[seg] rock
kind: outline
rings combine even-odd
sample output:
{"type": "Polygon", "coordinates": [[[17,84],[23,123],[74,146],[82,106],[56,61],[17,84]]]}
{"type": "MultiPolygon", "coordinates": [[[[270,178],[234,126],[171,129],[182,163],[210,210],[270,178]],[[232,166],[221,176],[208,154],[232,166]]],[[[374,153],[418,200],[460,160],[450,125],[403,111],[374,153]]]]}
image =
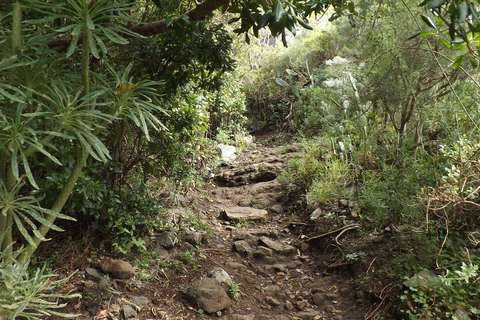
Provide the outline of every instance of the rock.
{"type": "Polygon", "coordinates": [[[237,252],[242,253],[246,253],[248,254],[253,252],[253,250],[252,248],[247,241],[243,240],[239,240],[234,243],[234,246],[237,252]]]}
{"type": "Polygon", "coordinates": [[[355,293],[355,294],[357,298],[363,300],[365,298],[365,294],[364,291],[360,290],[355,293]]]}
{"type": "Polygon", "coordinates": [[[127,304],[123,308],[123,314],[125,318],[126,319],[133,318],[137,316],[137,311],[131,306],[127,304]]]}
{"type": "Polygon", "coordinates": [[[282,214],[284,212],[283,207],[282,205],[278,204],[273,204],[275,205],[271,205],[270,208],[271,211],[278,214],[282,214]]]}
{"type": "Polygon", "coordinates": [[[236,221],[249,221],[268,220],[268,211],[261,209],[257,209],[249,207],[232,207],[230,208],[225,208],[224,213],[225,217],[229,220],[236,221]]]}
{"type": "Polygon", "coordinates": [[[197,245],[201,244],[204,240],[205,236],[205,233],[196,231],[187,230],[185,233],[185,240],[191,244],[193,245],[197,245]]]}
{"type": "Polygon", "coordinates": [[[326,313],[327,312],[332,313],[338,312],[337,311],[333,305],[326,305],[324,309],[326,313]]]}
{"type": "Polygon", "coordinates": [[[114,259],[108,258],[103,258],[99,263],[102,272],[109,274],[118,279],[128,279],[134,276],[135,272],[131,264],[125,261],[121,260],[114,259]]]}
{"type": "Polygon", "coordinates": [[[295,317],[298,318],[305,320],[309,320],[320,319],[317,317],[321,316],[321,313],[317,311],[312,311],[314,312],[301,312],[295,313],[295,317]]]}
{"type": "Polygon", "coordinates": [[[177,239],[174,233],[170,231],[164,231],[157,236],[155,240],[156,244],[163,247],[167,249],[170,249],[174,247],[177,242],[177,239]]]}
{"type": "Polygon", "coordinates": [[[268,296],[264,298],[266,299],[265,300],[269,305],[274,306],[280,306],[281,304],[281,302],[280,302],[276,299],[272,297],[268,296]]]}
{"type": "Polygon", "coordinates": [[[298,269],[303,267],[303,263],[301,261],[297,260],[294,260],[292,261],[287,264],[287,268],[290,269],[298,269]]]}
{"type": "Polygon", "coordinates": [[[326,292],[326,298],[330,300],[338,300],[340,298],[340,294],[328,292],[327,294],[326,292]]]}
{"type": "Polygon", "coordinates": [[[217,280],[210,278],[205,278],[195,281],[187,290],[187,296],[190,301],[194,304],[196,308],[203,310],[208,313],[214,313],[231,307],[231,301],[224,289],[218,284],[217,280]]]}
{"type": "Polygon", "coordinates": [[[215,177],[218,181],[226,184],[231,187],[250,184],[250,183],[254,183],[269,182],[275,180],[276,178],[281,172],[283,168],[283,163],[281,162],[270,163],[267,162],[257,163],[245,166],[241,166],[221,173],[215,177]]]}
{"type": "Polygon", "coordinates": [[[255,315],[253,314],[246,315],[234,314],[230,314],[232,315],[228,315],[221,319],[230,320],[253,320],[255,319],[255,315]]]}
{"type": "Polygon", "coordinates": [[[428,292],[433,291],[436,287],[441,281],[441,280],[433,271],[429,270],[423,270],[409,279],[404,282],[403,285],[409,288],[412,287],[424,292],[428,292]]]}
{"type": "Polygon", "coordinates": [[[254,252],[254,255],[264,256],[265,257],[269,257],[273,256],[273,250],[269,248],[262,246],[258,246],[257,249],[258,250],[254,252]]]}
{"type": "Polygon", "coordinates": [[[301,310],[305,309],[306,307],[307,309],[308,302],[305,300],[300,300],[295,303],[297,308],[301,310]]]}
{"type": "Polygon", "coordinates": [[[326,295],[327,294],[321,293],[315,293],[313,296],[313,301],[315,305],[320,306],[321,306],[328,302],[326,295]]]}
{"type": "Polygon", "coordinates": [[[263,193],[255,195],[254,195],[252,199],[250,200],[251,204],[259,208],[266,208],[276,203],[280,200],[283,195],[282,194],[270,193],[263,193]]]}
{"type": "Polygon", "coordinates": [[[97,269],[88,267],[85,270],[86,276],[92,278],[92,280],[101,278],[104,274],[100,273],[97,269]]]}
{"type": "Polygon", "coordinates": [[[249,245],[253,246],[257,246],[259,241],[259,238],[253,235],[249,232],[240,232],[235,235],[234,240],[243,240],[247,241],[249,245]]]}
{"type": "Polygon", "coordinates": [[[279,253],[284,254],[289,254],[295,252],[295,248],[292,246],[278,242],[277,242],[266,237],[262,237],[261,236],[260,241],[268,247],[279,253]]]}
{"type": "Polygon", "coordinates": [[[349,200],[345,199],[340,199],[338,202],[339,207],[341,208],[348,209],[349,207],[349,200]]]}
{"type": "Polygon", "coordinates": [[[219,151],[221,160],[227,163],[231,164],[235,160],[237,156],[236,155],[237,149],[233,146],[223,144],[219,144],[217,147],[219,151]]]}
{"type": "Polygon", "coordinates": [[[289,310],[289,311],[293,309],[294,307],[292,303],[288,300],[287,300],[284,305],[285,309],[289,310]]]}
{"type": "Polygon", "coordinates": [[[110,312],[111,312],[116,314],[121,312],[122,309],[121,308],[118,304],[113,304],[112,306],[111,304],[109,308],[110,312]]]}
{"type": "Polygon", "coordinates": [[[247,269],[247,267],[243,264],[235,262],[228,262],[227,261],[226,266],[232,269],[247,269]]]}
{"type": "Polygon", "coordinates": [[[301,251],[307,251],[310,247],[308,243],[304,242],[302,242],[301,245],[301,251]]]}
{"type": "Polygon", "coordinates": [[[282,290],[280,286],[276,285],[269,285],[271,286],[267,286],[264,290],[266,295],[269,296],[274,297],[278,295],[282,290]]]}
{"type": "Polygon", "coordinates": [[[310,220],[312,221],[316,221],[317,220],[323,216],[323,212],[321,208],[318,208],[314,210],[310,216],[310,220]]]}
{"type": "Polygon", "coordinates": [[[164,247],[160,245],[156,245],[154,249],[154,252],[157,256],[162,257],[167,257],[169,254],[168,250],[164,247]]]}
{"type": "Polygon", "coordinates": [[[286,268],[285,264],[281,264],[277,263],[276,264],[270,265],[265,266],[266,269],[273,269],[275,273],[276,272],[286,272],[286,268]]]}
{"type": "Polygon", "coordinates": [[[223,288],[226,292],[228,292],[233,281],[229,274],[223,269],[219,267],[215,267],[217,268],[214,268],[208,272],[207,277],[217,280],[217,281],[223,288]]]}
{"type": "Polygon", "coordinates": [[[271,238],[275,238],[275,239],[279,237],[279,231],[277,230],[270,230],[268,236],[271,238]]]}
{"type": "Polygon", "coordinates": [[[136,304],[136,305],[141,307],[146,305],[150,303],[150,301],[147,297],[141,296],[132,296],[130,297],[132,301],[132,302],[136,304]]]}

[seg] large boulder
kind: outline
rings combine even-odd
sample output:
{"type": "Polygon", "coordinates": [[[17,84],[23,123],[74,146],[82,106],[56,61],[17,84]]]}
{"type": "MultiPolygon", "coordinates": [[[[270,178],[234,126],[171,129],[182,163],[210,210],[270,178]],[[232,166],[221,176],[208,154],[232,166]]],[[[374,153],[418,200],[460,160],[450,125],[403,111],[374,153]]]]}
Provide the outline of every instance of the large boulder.
{"type": "Polygon", "coordinates": [[[257,209],[249,207],[242,207],[232,207],[224,209],[224,215],[226,219],[234,221],[249,221],[268,220],[268,211],[261,209],[257,209]]]}
{"type": "Polygon", "coordinates": [[[204,311],[208,313],[214,313],[225,309],[230,307],[232,303],[230,299],[225,291],[216,279],[210,278],[206,278],[195,281],[187,290],[187,296],[190,302],[195,305],[195,307],[204,311]]]}
{"type": "Polygon", "coordinates": [[[126,261],[121,260],[113,259],[106,257],[99,262],[100,267],[103,272],[112,276],[118,279],[128,279],[134,276],[135,272],[131,264],[126,261]]]}

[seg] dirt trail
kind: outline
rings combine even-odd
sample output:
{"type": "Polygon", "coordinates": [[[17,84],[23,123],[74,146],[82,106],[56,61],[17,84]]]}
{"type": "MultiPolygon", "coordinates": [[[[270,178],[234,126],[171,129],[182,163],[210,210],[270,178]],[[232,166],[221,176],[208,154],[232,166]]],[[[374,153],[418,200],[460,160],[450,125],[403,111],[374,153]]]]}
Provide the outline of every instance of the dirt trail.
{"type": "MultiPolygon", "coordinates": [[[[201,190],[190,193],[186,201],[196,219],[208,226],[210,236],[207,241],[195,246],[182,240],[169,249],[152,237],[149,248],[158,260],[129,280],[118,280],[92,277],[81,270],[72,277],[67,286],[71,292],[81,292],[84,298],[69,302],[66,310],[83,314],[79,319],[124,319],[124,307],[132,301],[132,297],[142,297],[147,299],[131,319],[207,319],[216,318],[236,320],[286,319],[364,319],[369,307],[362,304],[363,292],[355,292],[350,278],[341,262],[336,266],[336,257],[328,254],[320,241],[305,241],[313,234],[302,235],[309,223],[296,214],[296,199],[290,198],[285,187],[275,178],[288,166],[290,158],[298,156],[301,146],[297,144],[282,146],[268,146],[259,143],[241,153],[231,165],[219,168],[213,180],[201,190]],[[192,282],[205,276],[213,267],[222,267],[239,287],[239,297],[232,300],[232,307],[213,314],[202,313],[186,298],[185,293],[192,282]],[[251,222],[250,218],[233,221],[226,217],[225,211],[239,208],[264,213],[266,209],[267,216],[251,222]]],[[[178,228],[178,217],[185,215],[186,207],[180,206],[172,210],[178,228]]],[[[188,234],[188,227],[185,233],[174,231],[175,236],[188,234]]],[[[336,226],[325,226],[325,231],[336,226]]]]}

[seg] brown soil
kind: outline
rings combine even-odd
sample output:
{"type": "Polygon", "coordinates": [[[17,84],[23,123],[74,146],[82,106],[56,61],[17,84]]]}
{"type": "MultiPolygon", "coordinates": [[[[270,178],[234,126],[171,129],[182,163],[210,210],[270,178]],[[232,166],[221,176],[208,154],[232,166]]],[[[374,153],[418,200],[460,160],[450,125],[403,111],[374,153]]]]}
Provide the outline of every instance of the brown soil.
{"type": "MultiPolygon", "coordinates": [[[[149,262],[149,267],[143,270],[135,261],[134,255],[123,258],[132,263],[139,272],[136,277],[126,280],[90,277],[84,270],[88,267],[98,268],[97,255],[108,253],[108,248],[102,247],[103,241],[93,234],[86,239],[75,241],[75,233],[57,234],[50,243],[39,249],[39,261],[52,260],[53,272],[64,278],[70,277],[61,289],[62,293],[80,293],[82,298],[69,299],[63,311],[80,314],[77,319],[124,319],[122,308],[131,302],[131,296],[143,296],[149,298],[149,303],[140,309],[135,319],[209,319],[213,318],[230,319],[367,319],[388,309],[387,293],[396,289],[388,283],[374,283],[368,286],[360,282],[358,275],[372,275],[383,263],[389,251],[394,249],[388,237],[380,232],[360,233],[357,219],[321,219],[313,221],[309,218],[312,211],[306,209],[298,195],[289,194],[284,186],[279,196],[278,184],[273,190],[258,188],[264,184],[272,183],[273,179],[266,178],[256,182],[254,176],[251,181],[230,182],[214,179],[201,189],[189,193],[183,206],[172,209],[172,220],[178,222],[178,215],[186,210],[185,205],[195,213],[197,219],[208,225],[208,240],[196,248],[184,241],[171,249],[151,258],[139,255],[135,258],[149,262]],[[185,297],[186,288],[194,281],[204,276],[214,267],[221,267],[229,273],[235,283],[239,284],[240,294],[229,309],[217,314],[205,314],[195,308],[185,297]],[[252,223],[235,223],[223,220],[221,213],[223,208],[236,206],[245,199],[253,203],[253,198],[263,192],[273,194],[266,208],[269,214],[268,221],[252,223]],[[239,234],[245,233],[258,237],[265,235],[277,242],[294,246],[295,250],[291,253],[275,253],[271,256],[236,252],[234,244],[239,234]],[[355,244],[364,255],[359,259],[345,259],[344,247],[355,244]],[[181,254],[187,251],[196,252],[192,260],[184,259],[181,263],[181,254]]],[[[273,171],[286,168],[291,157],[298,155],[298,144],[292,147],[269,145],[257,140],[256,145],[244,150],[233,165],[219,168],[216,174],[216,178],[252,164],[276,164],[269,167],[273,171]]],[[[343,210],[336,205],[330,205],[327,209],[335,213],[343,210]]],[[[148,246],[153,253],[156,244],[153,240],[148,246]]],[[[184,228],[189,226],[184,222],[184,228]]]]}

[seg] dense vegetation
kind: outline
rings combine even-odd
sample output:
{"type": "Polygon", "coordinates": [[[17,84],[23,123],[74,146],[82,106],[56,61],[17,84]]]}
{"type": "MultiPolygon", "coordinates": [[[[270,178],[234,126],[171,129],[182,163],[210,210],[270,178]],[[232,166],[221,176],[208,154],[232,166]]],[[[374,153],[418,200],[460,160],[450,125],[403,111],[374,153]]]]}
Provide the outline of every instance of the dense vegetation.
{"type": "MultiPolygon", "coordinates": [[[[29,260],[50,229],[61,231],[54,223],[58,219],[66,219],[111,233],[113,250],[120,254],[143,248],[143,235],[166,227],[158,212],[162,204],[155,189],[161,181],[185,189],[202,181],[201,174],[212,157],[212,139],[234,141],[249,117],[259,131],[268,128],[297,133],[295,137],[307,145],[303,154],[283,176],[288,189],[304,199],[304,209],[309,210],[342,199],[349,200],[349,208],[357,213],[365,230],[405,227],[416,230],[392,261],[391,278],[404,278],[422,269],[445,269],[442,283],[433,295],[411,288],[404,297],[416,304],[404,311],[413,319],[453,313],[460,304],[469,314],[478,315],[477,290],[469,285],[477,281],[478,207],[478,85],[475,73],[478,65],[477,39],[479,22],[476,5],[467,1],[393,1],[317,1],[273,2],[208,0],[200,2],[77,0],[58,1],[20,0],[0,3],[0,209],[1,276],[0,305],[8,310],[8,318],[39,312],[54,313],[55,304],[35,298],[51,286],[43,269],[28,275],[29,260]],[[297,33],[296,24],[313,31],[300,33],[289,48],[265,44],[276,37],[287,46],[289,33],[297,33]],[[329,16],[333,23],[307,25],[307,20],[333,6],[329,16]],[[19,293],[29,283],[30,293],[19,293]],[[269,39],[261,29],[269,28],[269,39]],[[23,294],[31,299],[17,300],[23,294]]],[[[350,254],[358,253],[352,245],[350,254]]]]}

